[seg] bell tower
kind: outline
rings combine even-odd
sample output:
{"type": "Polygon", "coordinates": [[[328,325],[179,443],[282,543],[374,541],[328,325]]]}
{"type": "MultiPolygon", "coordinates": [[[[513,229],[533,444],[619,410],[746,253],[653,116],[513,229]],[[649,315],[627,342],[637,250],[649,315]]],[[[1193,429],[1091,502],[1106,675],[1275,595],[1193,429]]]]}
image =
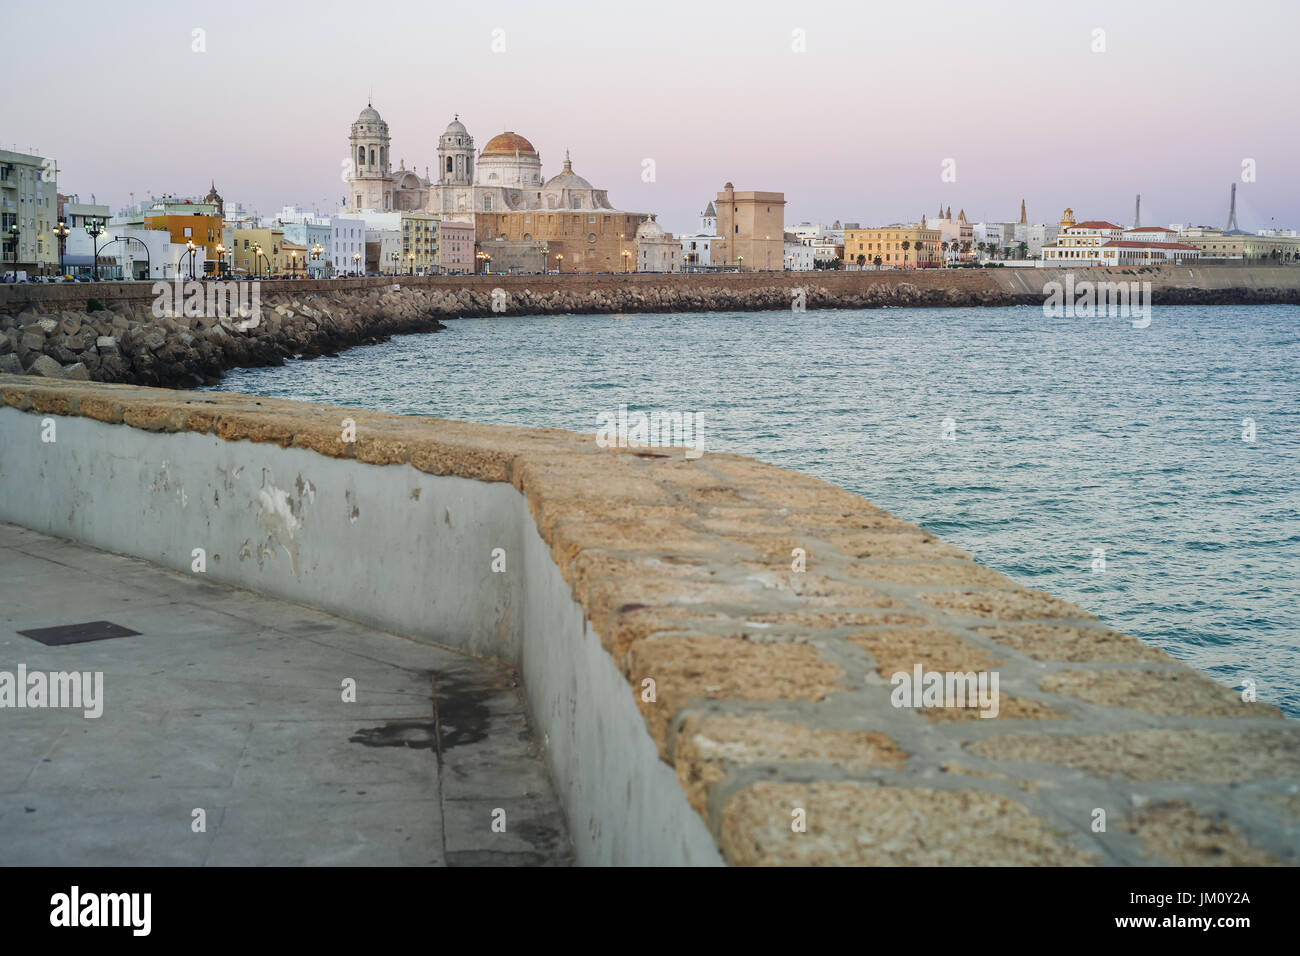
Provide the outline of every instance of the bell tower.
{"type": "Polygon", "coordinates": [[[473,182],[473,169],[475,152],[473,139],[456,115],[440,137],[437,151],[439,172],[437,184],[443,186],[470,186],[473,182]]]}
{"type": "Polygon", "coordinates": [[[349,142],[350,169],[347,208],[350,212],[358,212],[364,209],[392,210],[392,180],[389,153],[390,138],[388,125],[369,103],[351,127],[349,142]]]}

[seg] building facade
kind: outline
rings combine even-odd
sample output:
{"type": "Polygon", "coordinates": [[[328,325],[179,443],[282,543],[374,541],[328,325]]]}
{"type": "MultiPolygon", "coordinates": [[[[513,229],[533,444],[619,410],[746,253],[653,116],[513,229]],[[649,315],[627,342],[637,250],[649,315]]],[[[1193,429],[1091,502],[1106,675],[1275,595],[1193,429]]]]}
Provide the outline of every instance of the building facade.
{"type": "Polygon", "coordinates": [[[943,257],[941,230],[930,228],[923,216],[922,223],[898,224],[871,228],[845,229],[844,262],[849,265],[872,265],[883,268],[932,268],[940,265],[943,257]]]}
{"type": "Polygon", "coordinates": [[[364,220],[356,218],[331,217],[330,222],[330,233],[329,254],[334,274],[339,275],[352,273],[362,266],[361,260],[364,256],[366,224],[364,220]]]}
{"type": "Polygon", "coordinates": [[[738,268],[743,271],[774,271],[783,269],[784,254],[784,194],[779,192],[743,191],[737,192],[731,182],[727,182],[716,197],[718,239],[711,249],[713,264],[738,268]]]}
{"type": "Polygon", "coordinates": [[[439,224],[438,259],[439,271],[444,274],[473,274],[475,270],[475,231],[472,223],[452,220],[444,220],[439,224]]]}
{"type": "MultiPolygon", "coordinates": [[[[678,272],[682,271],[681,248],[679,240],[662,228],[652,217],[638,226],[636,234],[636,267],[638,272],[678,272]]],[[[630,256],[623,256],[625,266],[630,256]]]]}
{"type": "Polygon", "coordinates": [[[410,275],[432,275],[438,272],[439,219],[433,213],[406,211],[401,215],[401,267],[398,272],[410,275]]]}
{"type": "Polygon", "coordinates": [[[58,241],[54,231],[58,219],[57,166],[52,158],[0,150],[0,267],[0,271],[25,271],[31,274],[52,274],[58,266],[58,241]]]}

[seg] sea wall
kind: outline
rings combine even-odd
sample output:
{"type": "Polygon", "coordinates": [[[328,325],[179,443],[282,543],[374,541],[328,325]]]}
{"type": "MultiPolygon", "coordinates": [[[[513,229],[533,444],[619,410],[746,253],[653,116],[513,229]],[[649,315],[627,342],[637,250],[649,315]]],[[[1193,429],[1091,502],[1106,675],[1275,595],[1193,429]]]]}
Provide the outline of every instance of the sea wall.
{"type": "Polygon", "coordinates": [[[582,863],[879,864],[1294,864],[1300,860],[1300,727],[1064,602],[1018,585],[940,540],[823,481],[733,455],[600,448],[592,436],[398,416],[263,398],[0,375],[0,518],[192,573],[194,548],[205,549],[207,577],[309,604],[422,639],[517,663],[582,863]],[[948,706],[899,698],[897,674],[998,674],[996,707],[948,706]]]}
{"type": "MultiPolygon", "coordinates": [[[[48,377],[182,387],[215,381],[228,368],[278,364],[292,356],[310,358],[406,332],[437,331],[440,319],[539,314],[735,311],[846,308],[1043,305],[1046,283],[1076,280],[1149,283],[1154,304],[1229,304],[1300,303],[1300,267],[1262,266],[1067,270],[1014,268],[854,272],[427,277],[372,279],[269,281],[256,284],[263,320],[253,324],[218,317],[211,294],[190,298],[169,284],[162,303],[153,283],[41,284],[0,286],[0,372],[48,377]]],[[[203,291],[212,284],[192,283],[185,289],[203,291]]],[[[224,283],[246,292],[251,283],[224,283]]]]}

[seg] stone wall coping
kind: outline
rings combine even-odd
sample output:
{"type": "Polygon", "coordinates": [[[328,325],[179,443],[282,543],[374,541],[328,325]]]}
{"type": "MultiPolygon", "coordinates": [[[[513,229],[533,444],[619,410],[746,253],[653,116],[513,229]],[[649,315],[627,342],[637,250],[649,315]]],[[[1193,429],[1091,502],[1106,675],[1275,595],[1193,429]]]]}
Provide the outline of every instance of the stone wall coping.
{"type": "Polygon", "coordinates": [[[692,460],[680,449],[607,450],[591,436],[559,430],[483,425],[228,393],[203,393],[0,375],[0,397],[7,406],[36,415],[69,415],[156,432],[207,434],[228,441],[267,442],[380,466],[408,465],[425,473],[512,484],[521,493],[571,593],[634,694],[652,740],[730,863],[1295,864],[1300,857],[1300,729],[1272,706],[1252,702],[1068,603],[1016,583],[921,529],[828,482],[737,455],[708,452],[692,460]],[[1000,674],[998,716],[981,719],[977,708],[895,707],[893,676],[921,672],[1000,674]],[[356,442],[343,442],[343,419],[355,421],[356,442]],[[1096,810],[1106,811],[1107,829],[1095,830],[1096,810]]]}

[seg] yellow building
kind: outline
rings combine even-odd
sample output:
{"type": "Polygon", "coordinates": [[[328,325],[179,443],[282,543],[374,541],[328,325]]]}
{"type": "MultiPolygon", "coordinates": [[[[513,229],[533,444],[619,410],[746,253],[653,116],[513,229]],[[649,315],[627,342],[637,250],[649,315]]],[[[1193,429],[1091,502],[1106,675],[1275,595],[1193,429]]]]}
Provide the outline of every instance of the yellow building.
{"type": "Polygon", "coordinates": [[[202,248],[208,261],[218,259],[217,245],[222,241],[223,222],[216,203],[165,200],[154,204],[144,212],[144,229],[167,230],[173,243],[185,245],[192,241],[196,246],[202,248]]]}
{"type": "Polygon", "coordinates": [[[225,255],[235,274],[243,276],[269,276],[281,275],[287,271],[283,229],[258,228],[258,229],[225,230],[225,255]]]}
{"type": "Polygon", "coordinates": [[[928,268],[940,266],[942,258],[942,234],[940,230],[927,228],[923,219],[921,224],[897,224],[875,228],[845,229],[843,261],[847,264],[878,265],[884,267],[908,268],[913,267],[928,268]]]}
{"type": "Polygon", "coordinates": [[[1262,234],[1251,234],[1240,231],[1226,231],[1203,226],[1186,228],[1177,234],[1177,241],[1201,250],[1201,259],[1252,259],[1276,262],[1291,262],[1300,260],[1300,236],[1279,231],[1274,231],[1262,234]]]}
{"type": "Polygon", "coordinates": [[[439,217],[435,214],[411,211],[402,211],[401,216],[401,250],[400,261],[396,270],[399,274],[430,275],[436,274],[439,259],[438,248],[439,217]]]}
{"type": "Polygon", "coordinates": [[[306,264],[309,252],[306,245],[293,242],[289,240],[283,240],[281,246],[284,257],[286,274],[293,275],[304,275],[306,271],[306,264]]]}
{"type": "Polygon", "coordinates": [[[716,196],[717,238],[711,245],[711,265],[736,266],[745,271],[776,271],[784,268],[784,194],[778,192],[736,191],[729,181],[716,196]]]}

